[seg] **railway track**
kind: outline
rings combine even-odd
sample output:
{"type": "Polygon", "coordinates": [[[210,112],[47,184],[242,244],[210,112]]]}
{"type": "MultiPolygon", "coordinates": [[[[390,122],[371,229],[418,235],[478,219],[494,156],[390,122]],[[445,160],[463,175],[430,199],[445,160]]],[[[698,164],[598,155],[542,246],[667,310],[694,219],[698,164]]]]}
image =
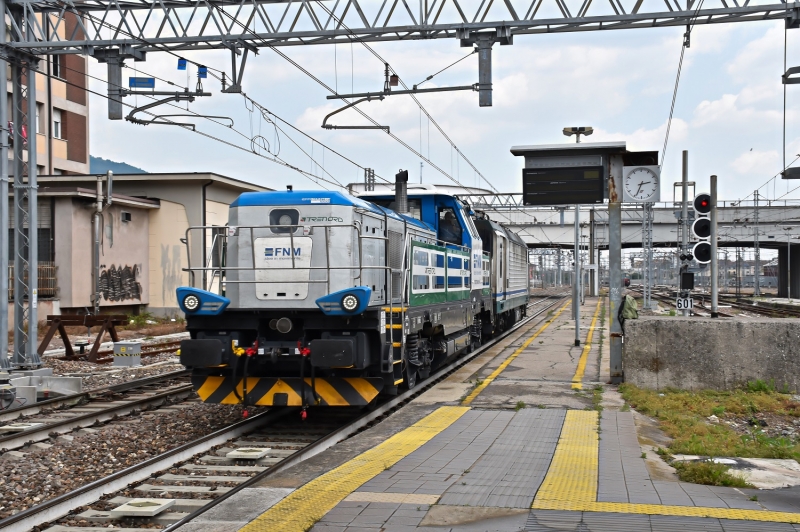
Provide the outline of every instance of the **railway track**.
{"type": "MultiPolygon", "coordinates": [[[[800,310],[764,306],[758,302],[744,299],[719,296],[719,303],[741,311],[752,313],[767,317],[778,318],[800,318],[800,310]]],[[[696,301],[692,314],[702,317],[710,317],[710,307],[705,303],[710,300],[710,295],[706,294],[693,294],[696,301]]],[[[675,304],[671,295],[660,293],[653,293],[652,297],[674,308],[675,304]]],[[[719,310],[720,317],[734,317],[734,315],[719,310]]],[[[639,288],[628,288],[631,290],[641,294],[643,291],[639,288]]]]}
{"type": "MultiPolygon", "coordinates": [[[[203,499],[189,498],[178,500],[177,506],[149,521],[137,518],[133,526],[166,525],[173,530],[215,506],[234,493],[324,451],[339,442],[376,423],[435,385],[454,371],[493,347],[504,338],[530,323],[564,300],[564,294],[545,297],[528,305],[528,316],[488,343],[444,367],[412,389],[385,401],[370,411],[342,408],[319,410],[321,420],[313,424],[316,413],[312,409],[311,422],[300,423],[299,408],[273,409],[239,422],[91,483],[0,520],[0,530],[28,530],[67,516],[67,521],[107,523],[116,519],[108,510],[135,497],[159,498],[162,494],[205,494],[203,499]],[[255,460],[240,461],[231,457],[230,452],[243,447],[262,449],[265,455],[255,460]],[[110,494],[102,503],[103,509],[72,513],[77,508],[93,503],[110,494]]],[[[56,525],[46,530],[67,532],[75,528],[56,525]]]]}
{"type": "Polygon", "coordinates": [[[11,450],[18,449],[32,442],[40,442],[51,438],[53,434],[63,434],[132,413],[167,404],[179,399],[188,398],[192,392],[192,387],[189,381],[190,372],[186,369],[131,381],[67,396],[46,400],[1,414],[0,422],[13,421],[0,426],[0,449],[11,450]],[[25,421],[17,421],[23,417],[25,421]]]}

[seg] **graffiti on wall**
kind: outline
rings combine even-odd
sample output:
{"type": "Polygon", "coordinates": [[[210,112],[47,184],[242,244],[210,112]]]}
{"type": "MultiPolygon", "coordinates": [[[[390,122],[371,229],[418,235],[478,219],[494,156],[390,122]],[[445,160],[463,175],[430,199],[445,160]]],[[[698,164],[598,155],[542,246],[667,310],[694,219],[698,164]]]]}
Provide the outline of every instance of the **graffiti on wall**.
{"type": "Polygon", "coordinates": [[[138,265],[129,266],[128,265],[116,267],[113,263],[110,267],[101,269],[100,280],[100,290],[105,300],[114,302],[128,300],[141,300],[142,288],[137,278],[140,274],[138,265]]]}

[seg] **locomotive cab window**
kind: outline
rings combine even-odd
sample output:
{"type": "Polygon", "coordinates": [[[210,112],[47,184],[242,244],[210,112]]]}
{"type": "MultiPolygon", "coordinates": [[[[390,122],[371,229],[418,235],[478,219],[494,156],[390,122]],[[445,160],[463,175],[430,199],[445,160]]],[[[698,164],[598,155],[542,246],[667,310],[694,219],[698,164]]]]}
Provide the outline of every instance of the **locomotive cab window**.
{"type": "MultiPolygon", "coordinates": [[[[421,199],[417,198],[407,198],[408,213],[404,213],[413,218],[420,220],[422,219],[421,199]]],[[[394,199],[380,199],[376,198],[374,199],[370,199],[371,202],[388,209],[397,211],[397,205],[394,199]]]]}
{"type": "Polygon", "coordinates": [[[427,251],[415,250],[414,252],[413,261],[415,265],[425,266],[429,266],[429,255],[427,251]]]}
{"type": "Polygon", "coordinates": [[[458,245],[462,245],[462,229],[455,213],[453,209],[448,207],[439,209],[438,230],[438,239],[444,242],[458,245]]]}

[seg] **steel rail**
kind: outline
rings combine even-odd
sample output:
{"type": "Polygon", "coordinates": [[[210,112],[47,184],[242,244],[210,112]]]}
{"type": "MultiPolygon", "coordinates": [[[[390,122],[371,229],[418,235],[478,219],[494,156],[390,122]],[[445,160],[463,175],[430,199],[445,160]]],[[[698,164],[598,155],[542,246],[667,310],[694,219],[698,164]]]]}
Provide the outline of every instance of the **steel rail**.
{"type": "Polygon", "coordinates": [[[278,419],[298,409],[288,408],[276,411],[269,411],[239,422],[159,455],[95,481],[80,488],[41,503],[0,521],[0,531],[14,525],[16,530],[27,530],[59,518],[78,507],[94,502],[104,495],[126,488],[129,484],[145,480],[156,473],[208,450],[227,441],[252,431],[278,419]]]}
{"type": "Polygon", "coordinates": [[[192,392],[193,388],[191,384],[186,384],[149,397],[121,404],[110,406],[94,412],[90,412],[52,423],[47,423],[41,427],[36,427],[0,438],[0,449],[10,450],[19,448],[30,442],[42,441],[50,438],[52,433],[65,433],[76,429],[89,427],[99,422],[107,421],[119,416],[129,414],[134,411],[156,404],[160,404],[173,397],[183,394],[188,394],[192,392]]]}
{"type": "Polygon", "coordinates": [[[150,376],[118,384],[90,389],[79,393],[53,398],[37,402],[31,405],[16,409],[0,411],[0,422],[8,421],[40,413],[43,407],[54,408],[65,405],[72,405],[81,401],[101,396],[104,392],[121,393],[148,386],[167,380],[189,376],[191,372],[186,369],[158,375],[150,376]]]}
{"type": "MultiPolygon", "coordinates": [[[[294,412],[300,411],[298,406],[272,410],[222,429],[157,456],[27,509],[0,521],[0,531],[14,524],[16,529],[29,529],[56,520],[77,508],[94,502],[104,495],[123,489],[131,484],[145,480],[153,475],[225,442],[243,435],[294,412]]],[[[240,490],[318,454],[366,427],[429,389],[450,374],[494,346],[500,341],[521,328],[563,300],[563,295],[544,297],[539,304],[551,299],[555,300],[521,321],[488,343],[464,357],[452,362],[414,388],[395,397],[371,411],[291,455],[264,472],[252,477],[229,492],[213,500],[207,505],[166,529],[172,530],[201,514],[240,490]]],[[[533,302],[528,308],[539,305],[533,302]]]]}
{"type": "MultiPolygon", "coordinates": [[[[545,297],[541,302],[552,299],[552,303],[543,307],[534,314],[523,319],[511,328],[471,353],[452,362],[414,387],[378,406],[373,410],[280,461],[269,469],[254,476],[164,529],[164,532],[172,532],[181,526],[193,520],[243,489],[250,487],[277,473],[287,469],[324,451],[372,424],[392,411],[399,408],[437,384],[452,373],[495,346],[502,340],[526,325],[545,312],[565,299],[564,295],[545,297]]],[[[529,303],[529,307],[538,305],[529,303]]]]}

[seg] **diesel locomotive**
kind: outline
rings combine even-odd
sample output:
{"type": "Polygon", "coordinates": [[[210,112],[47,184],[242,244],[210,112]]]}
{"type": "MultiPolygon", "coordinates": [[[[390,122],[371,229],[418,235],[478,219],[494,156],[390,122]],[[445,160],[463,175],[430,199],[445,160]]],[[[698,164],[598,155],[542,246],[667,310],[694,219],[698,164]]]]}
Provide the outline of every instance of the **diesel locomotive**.
{"type": "Polygon", "coordinates": [[[525,317],[529,294],[527,247],[519,236],[477,212],[456,196],[439,192],[433,187],[408,190],[406,171],[397,175],[394,194],[368,191],[357,196],[327,191],[245,192],[231,206],[226,227],[193,227],[188,230],[185,244],[203,246],[204,264],[188,266],[193,285],[177,288],[178,303],[185,314],[190,338],[181,343],[180,362],[192,371],[193,387],[203,402],[268,406],[368,406],[380,394],[396,395],[401,388],[411,388],[438,368],[525,317]]]}

